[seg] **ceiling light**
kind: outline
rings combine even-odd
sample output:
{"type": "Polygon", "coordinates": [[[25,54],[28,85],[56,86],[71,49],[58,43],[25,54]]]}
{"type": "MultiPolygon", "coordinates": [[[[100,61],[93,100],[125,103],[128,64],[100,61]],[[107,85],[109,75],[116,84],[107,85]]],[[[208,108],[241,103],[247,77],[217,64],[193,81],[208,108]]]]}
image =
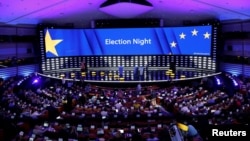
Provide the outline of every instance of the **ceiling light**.
{"type": "Polygon", "coordinates": [[[107,1],[101,4],[99,10],[105,13],[116,17],[123,18],[132,18],[148,12],[153,9],[153,5],[145,0],[107,0],[107,1]]]}

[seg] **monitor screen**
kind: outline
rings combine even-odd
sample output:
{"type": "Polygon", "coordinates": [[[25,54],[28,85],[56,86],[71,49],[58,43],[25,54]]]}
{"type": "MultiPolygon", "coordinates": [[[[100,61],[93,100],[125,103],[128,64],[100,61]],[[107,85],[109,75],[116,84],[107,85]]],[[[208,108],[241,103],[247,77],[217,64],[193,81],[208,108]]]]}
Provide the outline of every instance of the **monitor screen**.
{"type": "Polygon", "coordinates": [[[123,129],[119,129],[119,132],[123,134],[124,132],[124,130],[123,129]]]}
{"type": "Polygon", "coordinates": [[[90,126],[91,129],[95,129],[95,126],[93,125],[90,126]]]}
{"type": "Polygon", "coordinates": [[[157,128],[162,128],[162,126],[163,125],[159,124],[158,123],[157,128]]]}
{"type": "Polygon", "coordinates": [[[43,126],[46,127],[50,126],[49,125],[49,123],[48,122],[44,122],[43,126]]]}
{"type": "Polygon", "coordinates": [[[108,126],[106,125],[105,124],[104,129],[108,129],[108,126]]]}
{"type": "Polygon", "coordinates": [[[77,131],[81,132],[82,130],[83,132],[83,128],[81,127],[77,127],[77,131]]]}
{"type": "Polygon", "coordinates": [[[196,55],[209,56],[211,55],[212,35],[212,26],[209,25],[205,26],[174,27],[145,28],[122,28],[88,29],[44,29],[44,48],[46,58],[58,57],[81,56],[92,56],[115,55],[196,55]]]}
{"type": "Polygon", "coordinates": [[[135,128],[135,126],[133,125],[131,125],[131,130],[134,130],[135,128]]]}
{"type": "Polygon", "coordinates": [[[104,130],[102,129],[98,129],[97,132],[98,135],[103,134],[104,134],[104,130]]]}

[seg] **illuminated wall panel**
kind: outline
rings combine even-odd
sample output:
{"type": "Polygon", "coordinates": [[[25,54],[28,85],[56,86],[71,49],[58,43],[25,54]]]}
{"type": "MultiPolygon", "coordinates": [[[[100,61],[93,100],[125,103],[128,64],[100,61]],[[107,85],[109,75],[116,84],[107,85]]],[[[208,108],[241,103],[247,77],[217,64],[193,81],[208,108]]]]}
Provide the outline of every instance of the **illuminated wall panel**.
{"type": "MultiPolygon", "coordinates": [[[[143,49],[135,50],[135,54],[125,55],[123,55],[118,50],[118,54],[114,55],[95,55],[85,56],[87,55],[53,57],[48,57],[45,48],[45,30],[41,30],[40,33],[41,60],[41,71],[47,73],[54,70],[67,69],[78,68],[78,72],[82,61],[86,62],[88,68],[105,68],[116,69],[116,70],[111,70],[106,73],[117,74],[117,69],[120,66],[123,66],[131,70],[135,66],[144,66],[148,65],[148,67],[158,68],[165,67],[165,69],[169,68],[169,63],[174,61],[177,67],[193,68],[206,69],[216,71],[216,63],[217,33],[217,28],[213,26],[212,30],[211,41],[210,49],[211,47],[211,54],[203,56],[195,55],[190,55],[180,54],[176,55],[172,54],[165,54],[164,52],[161,54],[157,54],[137,55],[136,54],[143,49]]],[[[124,71],[123,75],[127,77],[129,76],[133,76],[133,71],[124,71]]],[[[151,76],[155,78],[158,75],[152,74],[151,76]]],[[[56,71],[54,75],[60,75],[56,71]]],[[[175,52],[173,49],[172,51],[174,54],[175,52]]],[[[154,31],[157,32],[157,30],[154,31]]],[[[85,33],[88,34],[88,32],[85,33]]],[[[161,39],[164,40],[166,39],[161,39]]],[[[91,48],[94,49],[96,48],[91,48]]]]}
{"type": "Polygon", "coordinates": [[[11,67],[5,68],[1,68],[0,71],[0,78],[6,79],[10,77],[19,75],[22,76],[27,76],[35,72],[38,72],[39,68],[38,65],[24,65],[26,66],[11,67]]]}

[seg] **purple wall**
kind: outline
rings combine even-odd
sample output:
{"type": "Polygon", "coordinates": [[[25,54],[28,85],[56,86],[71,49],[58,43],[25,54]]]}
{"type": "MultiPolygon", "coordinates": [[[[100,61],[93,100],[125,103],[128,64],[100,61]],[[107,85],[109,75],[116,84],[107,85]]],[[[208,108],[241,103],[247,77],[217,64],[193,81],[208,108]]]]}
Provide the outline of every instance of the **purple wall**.
{"type": "MultiPolygon", "coordinates": [[[[21,27],[7,26],[4,26],[0,27],[0,60],[2,63],[5,59],[13,57],[22,58],[26,58],[35,57],[34,51],[34,44],[31,42],[18,42],[12,41],[14,35],[15,36],[24,36],[28,35],[31,36],[35,36],[36,34],[36,27],[21,27]]],[[[6,78],[17,75],[22,75],[26,76],[35,71],[38,71],[38,65],[36,64],[34,65],[28,65],[13,67],[7,67],[1,66],[0,69],[0,78],[6,78]]]]}
{"type": "MultiPolygon", "coordinates": [[[[250,38],[249,36],[243,37],[245,38],[240,38],[236,36],[235,38],[227,39],[226,38],[223,50],[223,55],[229,55],[243,57],[246,59],[250,60],[250,38]],[[230,47],[231,49],[228,48],[230,47]]],[[[220,70],[223,70],[231,73],[235,75],[241,74],[245,74],[246,76],[250,76],[250,65],[243,64],[225,63],[221,62],[220,70]]],[[[222,24],[222,31],[223,33],[232,32],[236,32],[240,33],[244,32],[249,34],[250,32],[250,22],[247,22],[243,23],[238,23],[222,24]]]]}

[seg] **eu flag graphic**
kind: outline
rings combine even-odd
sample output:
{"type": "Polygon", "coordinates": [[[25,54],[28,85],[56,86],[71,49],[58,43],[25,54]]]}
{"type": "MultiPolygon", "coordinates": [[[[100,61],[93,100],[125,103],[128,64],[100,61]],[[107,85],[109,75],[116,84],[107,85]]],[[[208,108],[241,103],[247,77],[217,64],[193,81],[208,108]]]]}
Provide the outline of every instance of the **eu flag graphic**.
{"type": "Polygon", "coordinates": [[[57,50],[56,49],[56,45],[60,43],[62,40],[54,39],[54,40],[52,39],[50,34],[48,30],[47,29],[45,36],[45,43],[46,53],[49,58],[51,54],[51,58],[53,56],[58,56],[57,50]]]}
{"type": "MultiPolygon", "coordinates": [[[[88,47],[90,41],[87,40],[85,35],[84,34],[83,30],[75,29],[47,29],[45,34],[46,56],[49,57],[61,57],[72,56],[91,55],[95,53],[93,52],[92,52],[90,47],[88,47]]],[[[97,50],[98,49],[94,50],[97,51],[97,50]]]]}
{"type": "Polygon", "coordinates": [[[169,54],[178,55],[210,55],[211,49],[211,27],[209,26],[204,26],[200,27],[196,26],[197,27],[187,27],[171,28],[173,29],[168,28],[164,29],[164,31],[167,37],[167,41],[170,49],[171,50],[169,54]]]}

